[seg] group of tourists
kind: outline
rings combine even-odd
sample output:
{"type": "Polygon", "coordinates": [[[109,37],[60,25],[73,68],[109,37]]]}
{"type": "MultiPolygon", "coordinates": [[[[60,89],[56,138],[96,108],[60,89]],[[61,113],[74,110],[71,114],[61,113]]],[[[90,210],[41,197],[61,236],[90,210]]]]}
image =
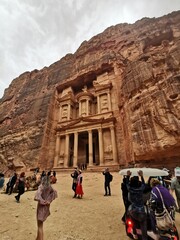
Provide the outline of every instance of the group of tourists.
{"type": "MultiPolygon", "coordinates": [[[[73,179],[72,185],[72,189],[74,193],[74,194],[73,198],[77,198],[76,197],[81,199],[82,198],[84,193],[83,190],[82,184],[83,180],[82,172],[81,169],[75,168],[74,172],[70,174],[73,179]]],[[[109,170],[109,168],[106,168],[102,173],[104,176],[105,177],[104,186],[105,193],[104,196],[111,196],[111,192],[110,183],[112,181],[113,177],[109,170]]]]}
{"type": "Polygon", "coordinates": [[[75,197],[82,199],[84,193],[83,190],[82,184],[83,180],[82,171],[80,169],[76,168],[75,169],[73,173],[71,173],[71,177],[73,178],[72,189],[74,191],[74,195],[73,198],[77,198],[75,197]]]}
{"type": "MultiPolygon", "coordinates": [[[[175,211],[180,213],[180,172],[176,173],[177,168],[175,171],[175,177],[171,181],[167,181],[166,187],[162,185],[165,185],[156,177],[151,177],[150,176],[146,184],[143,175],[143,171],[139,171],[138,174],[140,176],[131,176],[130,170],[128,170],[126,175],[124,175],[121,185],[122,194],[125,208],[125,212],[122,217],[122,221],[126,224],[126,218],[130,215],[136,225],[140,227],[142,234],[142,240],[148,240],[147,229],[147,222],[148,216],[150,219],[151,228],[155,234],[156,233],[162,230],[169,230],[165,227],[158,230],[157,229],[159,219],[157,219],[158,214],[163,213],[165,207],[166,208],[171,219],[173,224],[175,217],[175,211]],[[174,199],[173,194],[175,190],[176,200],[174,199]]],[[[136,231],[132,233],[134,239],[138,239],[136,231]]],[[[166,181],[164,178],[162,181],[166,181]]]]}
{"type": "MultiPolygon", "coordinates": [[[[122,222],[126,222],[126,218],[128,214],[139,224],[142,234],[142,240],[148,240],[147,231],[147,217],[146,204],[150,207],[151,222],[153,231],[157,232],[156,223],[156,218],[155,213],[163,211],[163,201],[173,221],[175,217],[175,211],[180,212],[180,173],[175,171],[175,177],[164,186],[163,181],[166,179],[161,179],[150,177],[146,184],[143,175],[143,171],[139,171],[137,176],[132,176],[131,172],[129,170],[123,178],[121,185],[122,194],[125,208],[125,212],[122,218],[122,222]],[[175,190],[176,202],[172,194],[175,190]]],[[[36,192],[34,200],[38,202],[37,207],[37,236],[36,240],[43,240],[43,223],[50,214],[50,203],[57,197],[57,193],[50,184],[57,183],[56,172],[51,170],[49,171],[42,171],[40,174],[39,171],[35,171],[32,177],[35,181],[37,185],[36,192]],[[37,176],[39,172],[39,177],[37,176]]],[[[17,189],[17,195],[14,197],[19,204],[20,198],[25,191],[26,187],[28,191],[27,182],[27,178],[24,171],[19,176],[15,171],[8,181],[5,192],[6,194],[11,195],[15,188],[17,189]]],[[[75,168],[71,176],[73,178],[72,189],[74,193],[73,198],[77,198],[82,199],[84,193],[82,185],[83,181],[83,177],[81,169],[75,168]]],[[[104,196],[111,196],[111,189],[110,184],[113,178],[113,177],[108,168],[106,168],[102,173],[104,176],[104,196]]],[[[0,174],[0,188],[2,188],[4,184],[4,174],[0,174]]],[[[133,236],[136,240],[136,232],[133,232],[133,236]]]]}
{"type": "MultiPolygon", "coordinates": [[[[37,174],[40,172],[36,170],[32,176],[28,176],[28,177],[25,176],[25,172],[22,172],[18,175],[15,171],[9,179],[6,185],[5,193],[9,195],[10,195],[14,192],[17,192],[17,195],[15,195],[15,199],[17,203],[20,203],[20,199],[23,194],[24,194],[25,190],[29,190],[32,186],[32,182],[34,182],[34,185],[33,190],[37,190],[36,194],[35,195],[34,200],[38,202],[37,207],[37,235],[36,240],[43,240],[43,223],[47,218],[50,214],[50,204],[57,196],[57,191],[52,188],[51,184],[55,184],[57,180],[55,171],[48,171],[46,174],[46,171],[42,171],[38,178],[37,174]]],[[[0,188],[4,188],[4,174],[0,174],[0,188]]]]}
{"type": "Polygon", "coordinates": [[[6,185],[6,188],[4,188],[4,183],[5,183],[4,177],[4,173],[3,176],[3,182],[2,180],[3,184],[1,186],[2,189],[3,187],[5,191],[5,194],[11,195],[14,192],[18,193],[15,197],[15,198],[18,203],[20,202],[20,198],[23,193],[25,192],[26,182],[25,172],[22,172],[18,177],[18,175],[15,171],[9,179],[6,185]]]}
{"type": "Polygon", "coordinates": [[[25,172],[20,172],[22,173],[18,174],[14,171],[10,177],[6,185],[6,188],[4,185],[5,182],[4,175],[3,173],[0,173],[0,189],[4,189],[4,193],[8,195],[10,195],[13,193],[17,193],[17,195],[15,197],[17,203],[20,203],[20,199],[21,195],[23,195],[25,191],[32,191],[37,190],[41,183],[44,176],[48,176],[51,184],[53,184],[57,182],[56,173],[55,171],[52,172],[51,170],[47,172],[46,171],[42,171],[42,172],[38,177],[38,172],[40,171],[34,171],[34,173],[28,176],[25,175],[25,172]]]}

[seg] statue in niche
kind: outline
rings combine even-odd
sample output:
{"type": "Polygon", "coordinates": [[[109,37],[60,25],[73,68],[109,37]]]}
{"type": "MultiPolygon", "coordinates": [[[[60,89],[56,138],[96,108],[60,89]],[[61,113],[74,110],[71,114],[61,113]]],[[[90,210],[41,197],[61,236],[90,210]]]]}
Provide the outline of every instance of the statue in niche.
{"type": "Polygon", "coordinates": [[[105,151],[107,153],[111,153],[112,151],[112,145],[110,144],[111,145],[107,145],[105,151]]]}
{"type": "Polygon", "coordinates": [[[107,152],[112,152],[112,145],[108,145],[107,148],[107,152]]]}
{"type": "Polygon", "coordinates": [[[59,166],[64,163],[64,152],[61,152],[59,156],[58,166],[59,166]]]}
{"type": "Polygon", "coordinates": [[[83,92],[87,92],[87,86],[85,85],[82,89],[83,92]]]}
{"type": "Polygon", "coordinates": [[[66,118],[65,119],[67,118],[68,109],[67,105],[66,105],[62,107],[62,118],[66,118]]]}

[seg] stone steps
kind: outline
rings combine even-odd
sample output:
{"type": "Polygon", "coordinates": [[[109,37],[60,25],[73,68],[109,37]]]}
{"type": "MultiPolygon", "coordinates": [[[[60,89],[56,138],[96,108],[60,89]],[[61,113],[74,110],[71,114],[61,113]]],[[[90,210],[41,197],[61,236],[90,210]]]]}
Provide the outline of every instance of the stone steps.
{"type": "MultiPolygon", "coordinates": [[[[120,170],[119,165],[111,165],[107,166],[91,166],[93,167],[88,166],[87,169],[80,169],[84,172],[101,172],[105,170],[105,168],[109,168],[109,171],[112,172],[118,172],[120,170]]],[[[57,168],[53,168],[54,171],[59,172],[72,172],[76,169],[74,168],[61,168],[55,167],[57,168]]]]}

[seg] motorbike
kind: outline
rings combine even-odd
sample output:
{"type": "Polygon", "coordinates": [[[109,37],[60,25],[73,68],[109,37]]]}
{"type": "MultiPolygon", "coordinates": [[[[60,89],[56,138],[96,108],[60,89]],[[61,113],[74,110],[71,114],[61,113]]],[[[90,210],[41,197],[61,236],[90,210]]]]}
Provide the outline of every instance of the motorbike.
{"type": "MultiPolygon", "coordinates": [[[[175,225],[170,229],[166,230],[161,230],[156,227],[158,226],[153,227],[152,224],[151,212],[150,208],[147,203],[146,205],[145,203],[145,207],[147,219],[147,230],[148,240],[179,240],[179,235],[177,229],[175,225]]],[[[126,215],[125,227],[126,233],[129,238],[134,239],[142,240],[142,234],[139,223],[133,219],[129,213],[128,211],[126,215]]],[[[163,176],[168,176],[168,172],[164,170],[152,168],[127,168],[129,169],[124,169],[119,172],[120,175],[126,175],[127,171],[130,170],[132,174],[132,176],[137,176],[139,170],[142,170],[144,176],[152,177],[163,176]]]]}
{"type": "MultiPolygon", "coordinates": [[[[157,229],[156,233],[152,230],[151,221],[149,214],[147,214],[147,230],[148,240],[179,240],[179,237],[177,229],[175,225],[170,229],[166,230],[163,230],[157,229]]],[[[127,213],[126,219],[125,226],[126,233],[129,238],[134,239],[142,240],[142,233],[140,227],[136,221],[127,213]]]]}

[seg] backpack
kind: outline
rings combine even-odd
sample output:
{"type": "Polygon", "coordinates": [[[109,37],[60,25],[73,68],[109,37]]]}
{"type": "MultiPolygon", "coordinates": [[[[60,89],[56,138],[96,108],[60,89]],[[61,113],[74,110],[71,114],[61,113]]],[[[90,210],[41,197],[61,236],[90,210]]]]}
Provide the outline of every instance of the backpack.
{"type": "Polygon", "coordinates": [[[113,175],[111,173],[109,176],[109,181],[111,182],[113,179],[113,175]]]}

